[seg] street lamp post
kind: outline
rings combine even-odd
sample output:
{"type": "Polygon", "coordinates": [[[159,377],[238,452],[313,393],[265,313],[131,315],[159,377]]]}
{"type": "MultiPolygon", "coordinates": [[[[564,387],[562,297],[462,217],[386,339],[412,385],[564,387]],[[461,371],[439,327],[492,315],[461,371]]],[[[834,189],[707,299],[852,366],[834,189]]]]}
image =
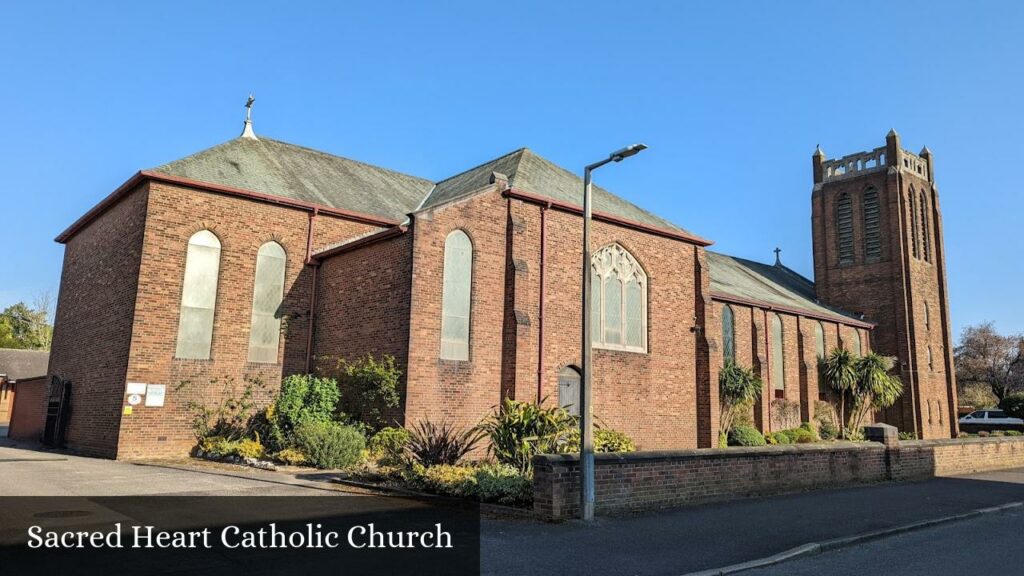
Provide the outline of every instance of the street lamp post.
{"type": "Polygon", "coordinates": [[[585,521],[593,520],[595,503],[592,398],[592,372],[591,261],[590,232],[591,217],[592,171],[611,162],[619,162],[647,148],[645,144],[634,144],[610,154],[608,158],[586,166],[584,172],[584,213],[582,279],[583,283],[582,298],[582,374],[579,406],[580,417],[581,457],[580,463],[581,477],[581,519],[585,521]]]}

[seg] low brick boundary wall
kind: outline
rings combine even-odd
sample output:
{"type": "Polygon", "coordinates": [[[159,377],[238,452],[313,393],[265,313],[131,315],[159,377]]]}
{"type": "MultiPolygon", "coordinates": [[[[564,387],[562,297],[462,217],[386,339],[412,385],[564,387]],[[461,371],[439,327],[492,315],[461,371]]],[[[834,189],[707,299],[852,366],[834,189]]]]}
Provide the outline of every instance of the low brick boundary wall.
{"type": "MultiPolygon", "coordinates": [[[[1024,466],[1024,437],[992,437],[984,438],[901,442],[888,448],[875,442],[847,443],[843,442],[749,448],[705,449],[595,455],[596,513],[601,514],[618,514],[826,488],[836,488],[892,480],[912,480],[998,469],[1024,466]]],[[[560,520],[577,516],[579,508],[579,458],[573,455],[542,455],[534,458],[534,511],[542,518],[560,520]]]]}

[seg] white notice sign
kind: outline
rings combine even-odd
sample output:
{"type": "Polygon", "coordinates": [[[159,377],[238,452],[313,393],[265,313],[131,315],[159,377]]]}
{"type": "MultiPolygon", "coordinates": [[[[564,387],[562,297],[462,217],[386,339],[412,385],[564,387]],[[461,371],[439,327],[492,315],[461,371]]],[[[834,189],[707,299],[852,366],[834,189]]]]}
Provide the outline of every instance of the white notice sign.
{"type": "Polygon", "coordinates": [[[160,407],[164,406],[166,386],[164,385],[149,384],[147,390],[145,400],[145,406],[154,407],[160,407]]]}
{"type": "Polygon", "coordinates": [[[144,395],[146,394],[146,383],[128,382],[126,389],[126,394],[131,395],[133,394],[144,395]]]}

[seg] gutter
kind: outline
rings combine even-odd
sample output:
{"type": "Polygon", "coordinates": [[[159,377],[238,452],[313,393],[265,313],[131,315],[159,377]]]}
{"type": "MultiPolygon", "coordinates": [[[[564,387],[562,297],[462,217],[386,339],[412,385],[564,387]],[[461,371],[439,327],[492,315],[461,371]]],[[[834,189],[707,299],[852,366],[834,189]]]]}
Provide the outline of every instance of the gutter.
{"type": "Polygon", "coordinates": [[[149,170],[143,170],[138,172],[96,205],[54,239],[59,243],[65,243],[93,220],[108,210],[140,184],[147,181],[184,186],[203,191],[248,199],[338,217],[356,222],[384,227],[397,226],[400,222],[358,212],[339,209],[299,200],[175,176],[160,173],[149,170]]]}
{"type": "Polygon", "coordinates": [[[760,308],[770,311],[780,312],[794,315],[803,316],[808,318],[836,323],[844,324],[868,330],[873,330],[876,326],[875,324],[844,317],[828,316],[799,309],[777,305],[762,301],[737,297],[718,292],[711,292],[711,298],[718,301],[760,308]]]}
{"type": "MultiPolygon", "coordinates": [[[[593,219],[653,234],[659,236],[683,241],[705,247],[712,245],[713,241],[691,234],[650,225],[616,216],[603,212],[594,211],[591,215],[593,219]]],[[[530,193],[513,187],[504,191],[503,195],[507,197],[546,206],[574,214],[583,215],[583,208],[572,203],[562,202],[546,197],[530,193]]]]}

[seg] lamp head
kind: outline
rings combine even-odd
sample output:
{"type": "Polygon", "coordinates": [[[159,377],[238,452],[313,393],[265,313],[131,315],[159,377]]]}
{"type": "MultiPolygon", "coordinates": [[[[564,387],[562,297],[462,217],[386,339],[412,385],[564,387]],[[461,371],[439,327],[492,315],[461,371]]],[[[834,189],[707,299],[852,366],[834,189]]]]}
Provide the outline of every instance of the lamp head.
{"type": "Polygon", "coordinates": [[[645,144],[637,143],[613,152],[609,157],[613,162],[619,162],[644,150],[648,147],[645,144]]]}

